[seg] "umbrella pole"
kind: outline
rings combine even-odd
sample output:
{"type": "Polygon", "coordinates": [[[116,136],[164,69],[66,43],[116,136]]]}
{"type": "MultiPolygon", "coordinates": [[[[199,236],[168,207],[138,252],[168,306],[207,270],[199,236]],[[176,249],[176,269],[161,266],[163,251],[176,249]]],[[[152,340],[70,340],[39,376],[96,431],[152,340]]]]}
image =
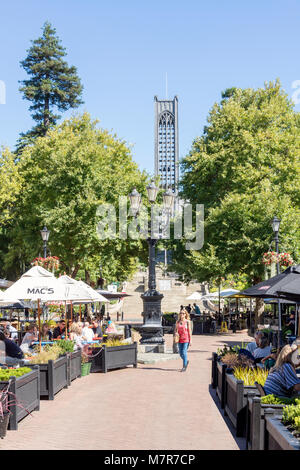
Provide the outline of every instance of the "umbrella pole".
{"type": "Polygon", "coordinates": [[[80,321],[81,323],[81,305],[80,303],[79,308],[80,321]]]}
{"type": "Polygon", "coordinates": [[[41,344],[41,330],[40,313],[41,313],[40,310],[40,299],[38,299],[38,321],[39,337],[39,351],[41,352],[42,349],[41,344]]]}
{"type": "Polygon", "coordinates": [[[67,303],[65,300],[65,320],[66,324],[65,331],[65,339],[67,339],[68,329],[67,330],[68,326],[67,310],[67,303]]]}
{"type": "Polygon", "coordinates": [[[71,300],[71,320],[70,318],[71,322],[72,324],[73,318],[73,304],[71,300]]]}

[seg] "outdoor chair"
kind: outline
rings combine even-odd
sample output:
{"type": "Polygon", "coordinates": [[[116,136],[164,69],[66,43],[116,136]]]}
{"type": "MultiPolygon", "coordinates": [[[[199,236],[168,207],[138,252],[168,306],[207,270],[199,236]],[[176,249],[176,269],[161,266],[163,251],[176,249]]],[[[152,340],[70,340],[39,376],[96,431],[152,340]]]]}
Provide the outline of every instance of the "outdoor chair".
{"type": "Polygon", "coordinates": [[[257,388],[259,392],[261,397],[266,396],[266,394],[265,390],[263,386],[257,382],[255,382],[256,388],[257,388]]]}

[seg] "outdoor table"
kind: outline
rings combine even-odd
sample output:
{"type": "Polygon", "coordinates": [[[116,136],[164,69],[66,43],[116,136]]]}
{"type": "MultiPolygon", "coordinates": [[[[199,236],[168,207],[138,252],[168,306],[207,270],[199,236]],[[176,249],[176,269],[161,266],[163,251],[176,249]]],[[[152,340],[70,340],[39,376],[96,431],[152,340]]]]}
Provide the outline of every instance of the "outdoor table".
{"type": "MultiPolygon", "coordinates": [[[[41,344],[43,346],[49,344],[53,344],[53,341],[42,341],[41,344]]],[[[32,345],[38,345],[41,343],[37,342],[33,342],[32,345]]]]}

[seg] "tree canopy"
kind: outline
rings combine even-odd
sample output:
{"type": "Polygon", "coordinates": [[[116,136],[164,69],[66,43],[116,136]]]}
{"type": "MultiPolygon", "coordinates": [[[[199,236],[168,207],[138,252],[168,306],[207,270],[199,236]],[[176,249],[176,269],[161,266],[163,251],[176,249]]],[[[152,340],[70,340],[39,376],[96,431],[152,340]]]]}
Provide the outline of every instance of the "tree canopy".
{"type": "Polygon", "coordinates": [[[101,203],[112,203],[117,209],[119,195],[127,196],[134,186],[141,192],[145,191],[147,175],[139,171],[137,164],[133,162],[130,150],[125,143],[107,131],[97,128],[97,121],[92,121],[89,115],[86,113],[67,120],[49,131],[46,136],[37,138],[33,145],[26,146],[20,156],[18,167],[19,174],[22,179],[22,190],[19,195],[13,221],[9,229],[9,236],[3,258],[4,269],[14,278],[20,273],[14,271],[22,258],[28,264],[41,250],[40,229],[46,224],[51,231],[49,245],[52,254],[58,256],[62,262],[62,269],[74,276],[80,271],[92,273],[96,273],[101,262],[105,279],[124,280],[136,267],[138,257],[145,253],[144,244],[138,240],[107,239],[99,240],[96,230],[98,220],[97,209],[101,203]]]}
{"type": "Polygon", "coordinates": [[[205,242],[202,250],[187,252],[179,248],[173,268],[188,279],[195,278],[202,282],[241,272],[247,275],[249,282],[257,281],[262,278],[264,270],[261,260],[264,252],[268,250],[273,238],[271,221],[275,215],[281,218],[280,237],[280,251],[289,251],[296,260],[300,261],[300,234],[299,230],[300,210],[300,117],[277,80],[256,90],[232,88],[223,93],[221,102],[214,105],[207,119],[208,123],[201,137],[196,138],[189,153],[182,161],[183,176],[181,180],[181,196],[193,204],[205,204],[205,242]]]}
{"type": "Polygon", "coordinates": [[[19,143],[19,147],[31,141],[37,136],[45,135],[51,125],[55,125],[60,116],[54,113],[55,109],[59,111],[65,111],[71,108],[75,108],[82,104],[81,96],[83,88],[77,73],[76,67],[70,66],[63,59],[66,55],[66,49],[61,45],[61,41],[56,34],[56,29],[52,27],[50,23],[46,22],[43,27],[43,32],[42,36],[33,41],[26,58],[20,64],[31,78],[23,80],[20,90],[23,94],[24,99],[31,101],[30,111],[32,111],[32,117],[37,123],[35,127],[25,134],[21,134],[22,137],[19,143]]]}

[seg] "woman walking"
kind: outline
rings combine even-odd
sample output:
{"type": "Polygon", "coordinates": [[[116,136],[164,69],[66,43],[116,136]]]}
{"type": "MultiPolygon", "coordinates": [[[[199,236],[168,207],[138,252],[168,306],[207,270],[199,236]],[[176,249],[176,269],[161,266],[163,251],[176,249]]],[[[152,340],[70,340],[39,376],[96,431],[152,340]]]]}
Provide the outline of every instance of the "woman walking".
{"type": "Polygon", "coordinates": [[[182,309],[179,315],[179,319],[176,323],[175,331],[175,335],[178,335],[178,347],[180,356],[183,361],[183,367],[180,372],[185,372],[189,362],[187,359],[187,351],[190,344],[191,346],[191,330],[188,312],[184,309],[182,309]]]}

